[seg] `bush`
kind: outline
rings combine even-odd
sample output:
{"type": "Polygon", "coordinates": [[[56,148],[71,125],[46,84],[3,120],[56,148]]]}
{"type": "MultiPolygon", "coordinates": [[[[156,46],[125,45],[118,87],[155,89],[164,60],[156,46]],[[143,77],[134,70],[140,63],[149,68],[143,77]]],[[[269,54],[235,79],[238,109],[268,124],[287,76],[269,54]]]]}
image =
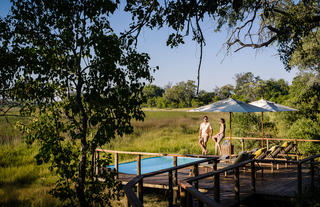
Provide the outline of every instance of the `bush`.
{"type": "Polygon", "coordinates": [[[162,97],[158,97],[156,100],[156,107],[159,108],[166,108],[167,106],[167,104],[164,98],[162,97]]]}
{"type": "Polygon", "coordinates": [[[232,129],[233,135],[241,137],[247,137],[249,136],[258,137],[261,129],[261,122],[259,118],[260,117],[253,113],[235,113],[232,118],[232,129]]]}
{"type": "Polygon", "coordinates": [[[307,118],[302,118],[300,119],[299,119],[292,124],[288,132],[288,135],[293,138],[314,139],[316,139],[320,138],[320,127],[318,122],[317,124],[317,122],[307,118]]]}
{"type": "MultiPolygon", "coordinates": [[[[293,123],[288,132],[289,137],[301,139],[319,139],[320,137],[320,128],[319,123],[310,119],[304,118],[302,118],[293,123]]],[[[299,144],[299,148],[303,153],[307,155],[311,155],[320,153],[320,143],[302,142],[300,143],[299,144]]]]}
{"type": "Polygon", "coordinates": [[[150,107],[156,107],[157,105],[157,98],[155,97],[151,98],[150,97],[147,101],[147,106],[150,107]]]}
{"type": "Polygon", "coordinates": [[[178,103],[178,108],[184,108],[188,107],[188,104],[186,102],[182,101],[178,103]]]}
{"type": "Polygon", "coordinates": [[[192,99],[191,103],[192,107],[199,107],[203,105],[204,105],[204,103],[196,99],[192,99]]]}

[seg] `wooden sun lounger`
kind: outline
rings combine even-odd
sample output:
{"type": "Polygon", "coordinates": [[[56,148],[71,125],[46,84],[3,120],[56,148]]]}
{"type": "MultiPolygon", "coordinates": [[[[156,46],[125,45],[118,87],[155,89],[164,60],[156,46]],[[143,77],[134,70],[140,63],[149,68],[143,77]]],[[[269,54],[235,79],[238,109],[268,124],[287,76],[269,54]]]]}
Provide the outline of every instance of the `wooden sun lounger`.
{"type": "Polygon", "coordinates": [[[287,147],[284,148],[280,151],[275,158],[276,159],[284,160],[288,160],[292,158],[290,157],[294,157],[297,160],[302,159],[302,154],[298,153],[297,150],[297,145],[295,143],[291,142],[292,143],[289,143],[287,147]],[[294,153],[290,153],[293,149],[294,151],[294,153]]]}

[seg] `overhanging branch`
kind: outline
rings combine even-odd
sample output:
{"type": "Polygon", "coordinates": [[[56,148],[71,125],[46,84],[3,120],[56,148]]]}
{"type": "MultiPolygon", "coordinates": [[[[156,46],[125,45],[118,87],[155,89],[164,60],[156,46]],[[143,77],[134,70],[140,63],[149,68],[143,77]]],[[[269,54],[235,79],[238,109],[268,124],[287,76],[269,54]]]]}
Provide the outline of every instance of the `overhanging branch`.
{"type": "Polygon", "coordinates": [[[234,44],[238,43],[241,47],[235,50],[235,52],[236,52],[246,47],[258,48],[270,46],[269,45],[278,38],[277,37],[276,35],[272,37],[267,41],[262,43],[257,44],[259,43],[244,43],[239,39],[235,39],[232,43],[228,43],[229,47],[230,46],[234,44]]]}

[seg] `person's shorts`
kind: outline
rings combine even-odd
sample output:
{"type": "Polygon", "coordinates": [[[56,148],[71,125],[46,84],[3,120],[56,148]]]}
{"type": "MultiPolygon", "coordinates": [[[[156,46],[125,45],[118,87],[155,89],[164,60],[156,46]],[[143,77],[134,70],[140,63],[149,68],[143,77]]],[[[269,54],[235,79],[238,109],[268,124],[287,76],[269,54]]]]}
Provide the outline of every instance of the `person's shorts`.
{"type": "Polygon", "coordinates": [[[199,138],[200,143],[201,142],[207,143],[209,138],[209,135],[207,134],[204,135],[199,138]]]}

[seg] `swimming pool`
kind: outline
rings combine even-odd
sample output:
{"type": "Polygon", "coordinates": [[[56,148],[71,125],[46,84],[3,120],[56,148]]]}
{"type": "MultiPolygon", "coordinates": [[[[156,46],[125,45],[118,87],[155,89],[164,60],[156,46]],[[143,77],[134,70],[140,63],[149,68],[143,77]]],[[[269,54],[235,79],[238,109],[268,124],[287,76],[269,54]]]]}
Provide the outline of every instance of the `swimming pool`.
{"type": "MultiPolygon", "coordinates": [[[[163,156],[159,157],[155,157],[147,158],[141,160],[141,173],[143,174],[168,168],[173,167],[173,157],[169,156],[163,156]]],[[[119,171],[120,173],[133,174],[137,174],[137,161],[135,161],[131,162],[123,163],[119,164],[119,171]]],[[[201,160],[206,158],[199,158],[181,157],[177,157],[177,165],[181,165],[201,160]]],[[[107,168],[115,169],[114,165],[109,165],[111,166],[107,166],[107,168]]]]}

